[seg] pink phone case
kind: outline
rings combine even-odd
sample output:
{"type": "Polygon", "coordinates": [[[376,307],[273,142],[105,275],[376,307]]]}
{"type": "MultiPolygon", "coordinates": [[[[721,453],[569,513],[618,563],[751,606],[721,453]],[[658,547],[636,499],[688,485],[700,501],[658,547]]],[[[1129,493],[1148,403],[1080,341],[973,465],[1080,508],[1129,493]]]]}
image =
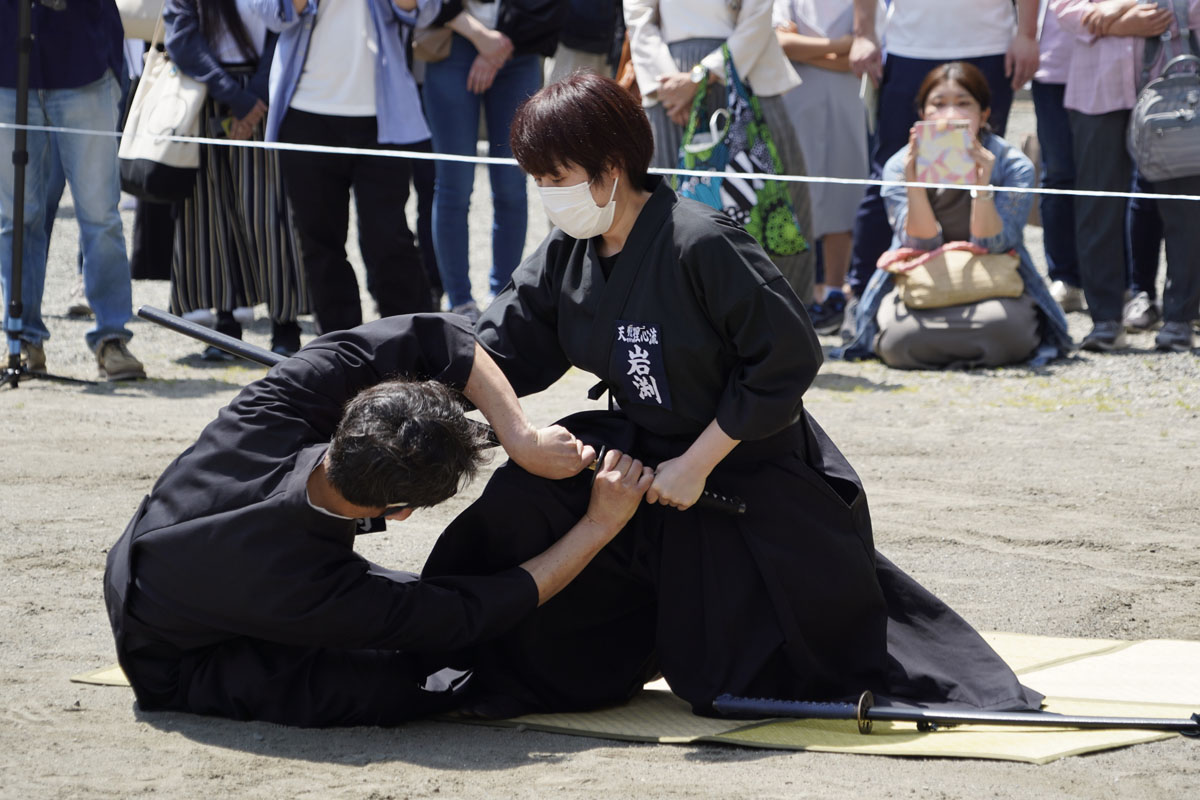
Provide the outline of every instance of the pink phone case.
{"type": "Polygon", "coordinates": [[[973,183],[975,164],[969,153],[969,127],[967,121],[957,120],[935,120],[916,122],[917,165],[916,180],[923,182],[964,185],[973,183]]]}

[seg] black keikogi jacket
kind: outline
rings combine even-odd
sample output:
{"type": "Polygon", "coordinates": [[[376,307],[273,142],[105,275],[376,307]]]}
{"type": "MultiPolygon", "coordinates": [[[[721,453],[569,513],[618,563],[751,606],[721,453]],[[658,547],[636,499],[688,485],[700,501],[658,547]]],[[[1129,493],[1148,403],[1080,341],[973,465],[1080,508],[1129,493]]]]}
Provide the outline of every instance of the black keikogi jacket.
{"type": "Polygon", "coordinates": [[[416,657],[462,647],[499,634],[537,606],[537,588],[529,573],[516,567],[492,576],[427,580],[377,567],[352,551],[358,523],[311,507],[305,482],[323,456],[347,399],[390,376],[407,375],[463,387],[472,369],[475,343],[469,329],[452,316],[425,314],[389,318],[320,338],[243,390],[164,472],[107,558],[105,597],[121,663],[144,710],[168,708],[305,725],[391,723],[445,705],[417,687],[440,664],[416,657]]]}

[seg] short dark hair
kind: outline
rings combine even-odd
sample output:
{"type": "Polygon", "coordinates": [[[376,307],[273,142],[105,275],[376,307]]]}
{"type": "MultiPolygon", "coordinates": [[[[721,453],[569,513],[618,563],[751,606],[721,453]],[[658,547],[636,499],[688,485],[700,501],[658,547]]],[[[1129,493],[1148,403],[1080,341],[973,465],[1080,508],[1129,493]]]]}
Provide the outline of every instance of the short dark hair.
{"type": "Polygon", "coordinates": [[[483,450],[486,444],[479,425],[465,416],[462,402],[454,391],[439,382],[399,379],[385,381],[361,392],[348,402],[328,449],[327,480],[348,502],[365,507],[380,507],[399,502],[418,507],[433,506],[454,495],[477,471],[484,460],[483,450]]]}
{"type": "Polygon", "coordinates": [[[525,101],[517,110],[511,127],[510,142],[514,156],[525,171],[534,176],[551,175],[571,163],[582,167],[592,181],[604,170],[612,166],[622,168],[635,188],[642,188],[653,152],[653,136],[645,111],[631,95],[613,80],[581,70],[545,87],[525,101]]]}

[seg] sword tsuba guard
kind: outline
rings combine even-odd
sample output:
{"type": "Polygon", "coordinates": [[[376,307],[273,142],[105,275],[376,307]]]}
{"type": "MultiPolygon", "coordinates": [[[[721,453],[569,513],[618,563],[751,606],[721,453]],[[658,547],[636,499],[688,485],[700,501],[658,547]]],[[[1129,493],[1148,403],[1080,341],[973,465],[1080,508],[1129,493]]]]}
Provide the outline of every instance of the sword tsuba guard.
{"type": "Polygon", "coordinates": [[[861,694],[857,704],[856,713],[857,723],[859,734],[866,735],[872,732],[873,722],[867,716],[867,714],[874,704],[873,693],[867,690],[861,694]]]}

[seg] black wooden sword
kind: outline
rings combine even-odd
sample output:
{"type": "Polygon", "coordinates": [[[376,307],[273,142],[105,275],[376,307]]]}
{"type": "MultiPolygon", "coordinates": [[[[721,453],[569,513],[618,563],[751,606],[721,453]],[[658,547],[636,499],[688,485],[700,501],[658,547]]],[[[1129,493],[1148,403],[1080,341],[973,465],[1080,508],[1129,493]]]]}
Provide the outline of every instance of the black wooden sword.
{"type": "MultiPolygon", "coordinates": [[[[283,361],[286,357],[151,306],[143,305],[136,312],[139,317],[203,342],[242,358],[271,368],[283,361]]],[[[695,506],[733,515],[743,515],[747,509],[741,498],[726,496],[705,489],[695,506]]],[[[493,429],[485,423],[470,420],[480,428],[490,446],[501,445],[493,429]]],[[[596,459],[588,468],[596,471],[605,452],[602,447],[596,459]]]]}
{"type": "Polygon", "coordinates": [[[893,721],[916,722],[919,730],[930,731],[943,727],[967,724],[1088,729],[1134,729],[1171,731],[1194,737],[1200,737],[1200,712],[1187,719],[1066,715],[1041,711],[990,711],[975,709],[931,709],[896,707],[875,707],[872,692],[866,691],[861,695],[858,703],[812,702],[740,697],[725,693],[713,701],[713,709],[722,716],[744,718],[788,717],[794,718],[856,721],[860,734],[870,734],[874,721],[893,721]]]}

